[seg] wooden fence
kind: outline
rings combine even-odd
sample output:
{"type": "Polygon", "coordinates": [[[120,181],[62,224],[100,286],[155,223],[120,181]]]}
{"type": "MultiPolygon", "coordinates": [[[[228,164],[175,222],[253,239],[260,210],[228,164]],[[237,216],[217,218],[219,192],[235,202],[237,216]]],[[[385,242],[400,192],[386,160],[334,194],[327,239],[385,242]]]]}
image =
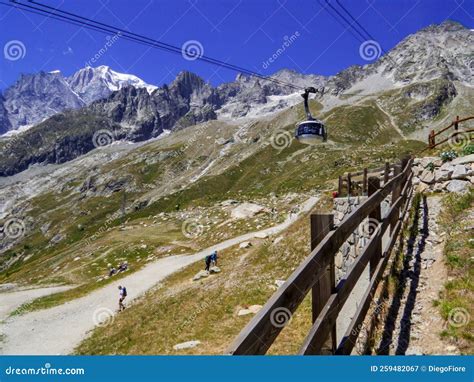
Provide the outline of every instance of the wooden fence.
{"type": "Polygon", "coordinates": [[[239,334],[227,351],[230,355],[257,355],[266,353],[292,315],[308,294],[312,292],[312,326],[298,353],[303,355],[320,354],[327,348],[334,354],[350,354],[356,342],[362,324],[372,301],[379,282],[382,277],[392,250],[396,242],[410,206],[413,191],[412,182],[412,158],[405,158],[398,164],[393,166],[393,175],[382,186],[380,177],[369,177],[367,184],[368,192],[368,199],[340,223],[338,227],[334,227],[332,214],[317,214],[311,216],[311,253],[290,276],[239,334]],[[367,243],[344,277],[336,285],[334,259],[338,250],[354,231],[368,221],[371,232],[367,243]],[[369,267],[370,278],[368,286],[355,313],[344,335],[340,340],[336,340],[336,320],[342,308],[367,266],[369,267]],[[391,202],[387,213],[382,216],[381,203],[391,194],[391,202]]]}
{"type": "Polygon", "coordinates": [[[459,124],[470,120],[474,119],[474,116],[470,116],[465,118],[460,119],[458,115],[455,120],[451,122],[451,124],[444,128],[436,132],[432,129],[428,137],[428,146],[423,151],[434,148],[438,146],[451,140],[456,140],[458,136],[462,134],[473,133],[474,129],[459,130],[459,124]],[[448,138],[445,138],[440,141],[436,142],[436,137],[445,132],[453,127],[454,131],[448,138]]]}
{"type": "Polygon", "coordinates": [[[362,171],[354,172],[350,172],[343,176],[339,176],[338,185],[338,190],[337,192],[338,196],[354,196],[367,195],[368,191],[368,177],[373,176],[383,175],[384,185],[388,180],[393,171],[393,167],[387,161],[384,166],[377,168],[369,169],[365,167],[362,171]]]}

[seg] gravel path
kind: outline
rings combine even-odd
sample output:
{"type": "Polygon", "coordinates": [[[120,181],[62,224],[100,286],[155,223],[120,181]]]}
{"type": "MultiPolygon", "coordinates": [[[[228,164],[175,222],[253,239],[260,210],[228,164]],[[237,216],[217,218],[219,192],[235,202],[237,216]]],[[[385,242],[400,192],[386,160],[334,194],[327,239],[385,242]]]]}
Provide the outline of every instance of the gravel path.
{"type": "MultiPolygon", "coordinates": [[[[319,199],[315,197],[311,197],[301,205],[299,214],[293,214],[284,222],[276,226],[259,231],[246,234],[223,242],[191,255],[180,255],[163,258],[151,263],[142,269],[116,282],[112,283],[85,296],[58,306],[9,318],[4,321],[0,330],[3,340],[0,344],[0,354],[70,354],[95,326],[109,322],[114,319],[118,300],[118,285],[122,284],[127,287],[128,295],[127,300],[128,304],[167,277],[177,271],[197,261],[201,260],[213,250],[222,250],[253,238],[257,233],[271,235],[275,235],[289,227],[303,213],[309,212],[319,199]]],[[[0,294],[0,300],[4,298],[6,294],[0,294]]]]}
{"type": "Polygon", "coordinates": [[[10,290],[0,293],[1,298],[0,313],[0,321],[5,320],[11,312],[20,307],[20,306],[33,300],[47,295],[64,291],[71,288],[71,286],[56,286],[52,287],[19,290],[15,289],[10,290]]]}
{"type": "Polygon", "coordinates": [[[441,197],[429,197],[422,200],[416,216],[418,228],[418,234],[408,239],[405,250],[405,261],[398,281],[399,285],[391,301],[387,318],[385,322],[384,331],[377,354],[398,355],[445,354],[449,352],[439,335],[443,328],[444,322],[439,313],[438,308],[433,306],[433,302],[438,296],[447,277],[446,267],[443,260],[443,240],[437,224],[437,218],[441,208],[441,197]]]}

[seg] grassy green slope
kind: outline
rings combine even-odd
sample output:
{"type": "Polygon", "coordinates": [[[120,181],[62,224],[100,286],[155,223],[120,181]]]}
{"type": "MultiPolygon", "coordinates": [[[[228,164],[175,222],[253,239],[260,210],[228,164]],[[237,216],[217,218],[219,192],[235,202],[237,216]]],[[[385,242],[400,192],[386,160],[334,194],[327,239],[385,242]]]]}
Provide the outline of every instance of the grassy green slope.
{"type": "MultiPolygon", "coordinates": [[[[418,141],[392,142],[400,136],[391,128],[387,117],[371,102],[363,105],[339,107],[323,115],[328,125],[330,143],[316,146],[303,145],[294,140],[289,140],[289,145],[276,149],[270,144],[272,135],[283,130],[292,135],[294,125],[303,115],[303,109],[298,106],[281,113],[273,119],[255,123],[250,130],[246,142],[233,144],[227,156],[219,158],[213,138],[209,141],[209,135],[232,137],[232,128],[216,121],[200,129],[193,127],[179,131],[172,139],[159,141],[137,148],[126,156],[98,166],[97,177],[111,176],[115,179],[128,178],[127,206],[126,215],[122,218],[117,212],[121,209],[122,192],[100,193],[101,189],[90,197],[77,190],[89,175],[88,170],[74,178],[75,186],[65,187],[59,191],[41,195],[30,201],[29,215],[37,222],[33,230],[19,243],[4,254],[2,261],[13,263],[0,274],[0,282],[16,282],[29,284],[62,282],[82,286],[80,290],[90,290],[102,286],[108,280],[96,281],[105,272],[108,263],[116,264],[126,258],[130,262],[132,270],[138,270],[146,261],[166,254],[188,252],[256,227],[257,223],[230,226],[220,235],[209,235],[220,230],[214,228],[197,240],[187,240],[181,231],[181,220],[177,206],[184,211],[205,210],[210,220],[223,221],[227,218],[219,212],[218,203],[226,199],[249,200],[265,199],[272,193],[277,197],[289,193],[306,193],[334,188],[337,175],[366,166],[379,166],[387,160],[393,160],[423,145],[418,141]],[[191,169],[200,169],[213,159],[219,161],[210,173],[183,189],[168,194],[155,192],[178,176],[189,179],[191,169]],[[154,192],[154,199],[145,207],[136,207],[134,203],[150,192],[154,192]],[[44,235],[39,229],[44,222],[50,222],[50,233],[44,235]],[[51,245],[52,235],[60,233],[64,238],[58,244],[51,245]],[[121,224],[134,229],[130,231],[121,231],[121,224]],[[185,145],[191,136],[194,141],[190,146],[185,145]],[[243,154],[243,160],[232,159],[243,154]],[[163,253],[161,248],[171,248],[163,253]]],[[[53,305],[77,296],[77,289],[53,297],[41,299],[35,308],[53,305]]],[[[313,112],[319,112],[320,105],[312,102],[313,112]]],[[[273,225],[274,221],[266,220],[266,225],[273,225]]]]}

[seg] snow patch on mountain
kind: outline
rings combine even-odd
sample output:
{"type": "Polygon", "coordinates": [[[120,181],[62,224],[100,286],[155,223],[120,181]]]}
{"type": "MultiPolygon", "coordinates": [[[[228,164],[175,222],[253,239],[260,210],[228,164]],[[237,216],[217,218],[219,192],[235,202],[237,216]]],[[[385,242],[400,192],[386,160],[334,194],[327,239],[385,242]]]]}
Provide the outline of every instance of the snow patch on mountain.
{"type": "Polygon", "coordinates": [[[121,73],[114,71],[108,66],[100,66],[96,68],[105,83],[111,91],[116,91],[120,89],[125,86],[133,86],[137,88],[143,88],[147,89],[148,93],[150,94],[159,87],[152,85],[148,84],[138,77],[134,75],[129,74],[121,73]]]}
{"type": "Polygon", "coordinates": [[[25,125],[21,126],[14,130],[10,130],[8,131],[4,134],[0,136],[2,139],[5,138],[11,138],[16,136],[28,130],[32,127],[36,125],[35,124],[31,124],[29,125],[25,125]]]}
{"type": "Polygon", "coordinates": [[[229,102],[216,112],[218,119],[225,121],[237,121],[242,122],[251,119],[269,116],[274,113],[295,105],[302,102],[302,98],[299,91],[286,95],[274,95],[266,96],[266,103],[248,103],[248,109],[242,110],[242,104],[238,101],[229,102]]]}
{"type": "Polygon", "coordinates": [[[98,67],[86,67],[80,70],[66,80],[73,91],[87,104],[99,99],[105,98],[115,91],[117,91],[127,86],[133,86],[136,88],[145,88],[151,94],[157,87],[146,83],[141,79],[135,75],[120,73],[113,70],[107,66],[103,65],[98,67]]]}
{"type": "MultiPolygon", "coordinates": [[[[456,81],[472,89],[474,85],[473,55],[474,35],[471,30],[454,21],[446,21],[441,24],[429,26],[407,37],[387,54],[373,63],[362,66],[354,65],[331,77],[309,74],[304,74],[288,69],[280,70],[270,76],[277,82],[239,73],[234,81],[213,87],[198,76],[190,73],[182,73],[168,86],[158,87],[148,84],[135,75],[116,72],[107,66],[86,67],[66,78],[58,71],[22,76],[17,83],[0,96],[0,133],[26,125],[36,124],[48,117],[64,110],[82,108],[98,100],[105,101],[97,108],[105,108],[110,116],[120,121],[121,125],[136,124],[136,117],[155,116],[154,128],[159,125],[164,129],[173,129],[175,121],[174,117],[179,116],[179,128],[216,118],[224,120],[241,120],[264,117],[301,102],[300,93],[304,87],[311,86],[324,90],[324,95],[318,94],[317,99],[327,110],[335,106],[352,103],[388,90],[396,89],[417,83],[424,83],[438,79],[451,82],[456,81]],[[143,101],[138,108],[133,104],[136,113],[132,119],[129,114],[121,115],[122,111],[113,103],[126,101],[127,93],[116,96],[111,93],[125,90],[129,87],[147,90],[137,97],[131,93],[132,98],[143,101]],[[298,92],[291,86],[301,87],[298,92]]],[[[157,134],[147,135],[153,137],[157,134]]]]}

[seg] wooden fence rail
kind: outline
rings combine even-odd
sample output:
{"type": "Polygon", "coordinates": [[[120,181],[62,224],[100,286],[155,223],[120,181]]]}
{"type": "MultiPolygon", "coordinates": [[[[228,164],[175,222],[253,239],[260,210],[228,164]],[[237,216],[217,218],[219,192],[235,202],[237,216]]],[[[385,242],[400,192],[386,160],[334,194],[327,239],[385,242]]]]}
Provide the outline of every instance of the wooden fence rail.
{"type": "Polygon", "coordinates": [[[377,168],[369,169],[365,167],[362,171],[354,172],[350,172],[343,176],[339,176],[338,187],[338,196],[350,196],[367,195],[368,189],[368,180],[369,176],[378,174],[383,172],[384,179],[384,183],[387,182],[394,167],[387,162],[384,166],[377,168]],[[363,177],[360,179],[356,179],[361,176],[363,177]]]}
{"type": "Polygon", "coordinates": [[[312,296],[313,324],[300,349],[299,354],[320,354],[327,349],[334,354],[350,354],[356,342],[360,329],[374,296],[375,291],[386,267],[392,249],[398,238],[404,220],[409,209],[413,190],[412,185],[412,159],[406,158],[398,165],[392,166],[393,172],[391,179],[387,176],[382,188],[379,177],[368,177],[368,199],[342,221],[338,227],[334,227],[332,214],[317,214],[311,216],[311,253],[290,276],[286,282],[280,287],[242,331],[227,350],[227,354],[238,355],[265,354],[306,296],[311,290],[312,296]],[[360,254],[340,281],[335,286],[334,263],[335,256],[340,247],[361,224],[368,225],[370,233],[367,243],[360,254]],[[370,271],[369,285],[343,337],[338,341],[336,337],[336,322],[340,312],[367,266],[370,271]],[[391,202],[388,212],[381,216],[381,204],[391,194],[391,202]]]}
{"type": "Polygon", "coordinates": [[[459,116],[456,116],[456,119],[449,125],[436,132],[433,130],[431,130],[428,139],[428,145],[422,152],[429,149],[432,149],[452,139],[456,140],[458,135],[470,133],[474,132],[474,129],[459,130],[459,124],[470,120],[474,119],[474,116],[471,116],[460,119],[459,116]],[[455,129],[454,130],[450,137],[446,138],[441,141],[436,142],[436,137],[451,128],[455,129]]]}

